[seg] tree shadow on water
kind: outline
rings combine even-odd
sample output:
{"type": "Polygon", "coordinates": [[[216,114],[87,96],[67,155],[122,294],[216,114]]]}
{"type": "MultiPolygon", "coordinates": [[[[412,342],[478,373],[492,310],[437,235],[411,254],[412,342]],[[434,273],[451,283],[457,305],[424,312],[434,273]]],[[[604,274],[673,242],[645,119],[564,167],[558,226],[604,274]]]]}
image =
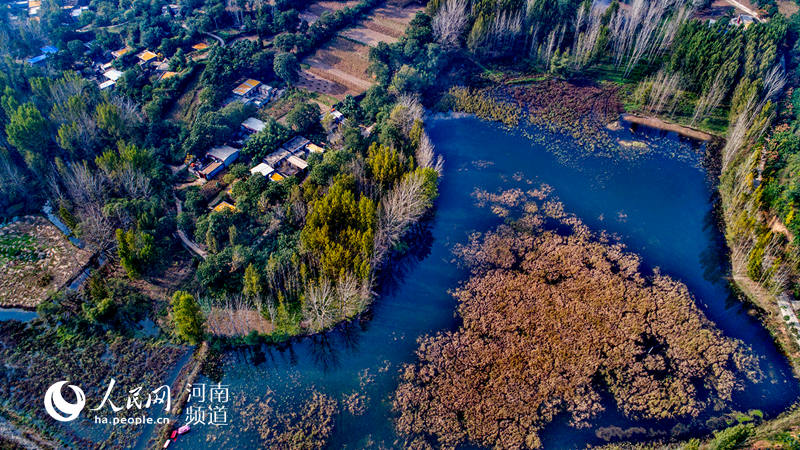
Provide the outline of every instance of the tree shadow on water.
{"type": "Polygon", "coordinates": [[[391,252],[387,261],[377,276],[378,294],[378,302],[381,296],[392,295],[402,286],[408,273],[421,261],[430,255],[433,242],[433,236],[432,231],[435,218],[429,218],[411,226],[400,243],[391,252]]]}

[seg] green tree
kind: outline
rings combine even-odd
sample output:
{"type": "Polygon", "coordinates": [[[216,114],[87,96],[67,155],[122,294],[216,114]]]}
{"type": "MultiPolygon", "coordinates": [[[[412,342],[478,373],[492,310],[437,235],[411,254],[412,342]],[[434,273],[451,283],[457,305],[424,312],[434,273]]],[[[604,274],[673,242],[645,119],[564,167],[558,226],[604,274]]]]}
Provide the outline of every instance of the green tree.
{"type": "Polygon", "coordinates": [[[96,120],[98,127],[113,137],[121,137],[125,127],[118,106],[110,103],[103,103],[98,105],[95,112],[96,120]]]}
{"type": "Polygon", "coordinates": [[[318,126],[320,122],[320,111],[319,106],[315,103],[302,103],[295,106],[287,115],[287,123],[291,125],[297,132],[302,134],[307,132],[313,128],[318,126]]]}
{"type": "Polygon", "coordinates": [[[371,174],[377,185],[384,189],[389,189],[397,180],[401,178],[404,172],[403,164],[401,163],[400,156],[396,150],[390,147],[373,143],[368,150],[367,164],[371,174]]]}
{"type": "Polygon", "coordinates": [[[132,230],[125,231],[117,228],[116,233],[118,256],[122,267],[130,278],[139,278],[145,270],[147,265],[151,263],[156,256],[155,238],[147,232],[132,230]]]}
{"type": "Polygon", "coordinates": [[[288,85],[294,84],[297,80],[300,67],[295,55],[290,53],[280,53],[274,58],[273,69],[276,75],[284,81],[288,85]]]}
{"type": "Polygon", "coordinates": [[[315,256],[318,260],[323,274],[333,280],[337,280],[346,273],[352,273],[361,278],[366,278],[369,274],[376,220],[376,207],[373,201],[365,196],[356,199],[354,192],[355,184],[354,177],[347,175],[342,175],[337,178],[323,197],[312,204],[312,209],[301,232],[301,242],[305,249],[315,256]]]}
{"type": "Polygon", "coordinates": [[[263,288],[261,280],[261,275],[254,265],[251,263],[246,267],[244,275],[243,286],[243,293],[246,297],[253,298],[259,296],[262,292],[263,288]]]}
{"type": "Polygon", "coordinates": [[[255,159],[261,159],[278,148],[281,144],[289,138],[290,132],[284,127],[272,118],[269,118],[265,123],[265,128],[261,131],[250,137],[241,151],[245,154],[251,156],[255,159]]]}
{"type": "Polygon", "coordinates": [[[29,102],[18,107],[10,117],[6,129],[8,142],[18,149],[28,166],[35,171],[42,171],[45,167],[47,162],[49,138],[47,122],[34,104],[29,102]]]}
{"type": "Polygon", "coordinates": [[[176,291],[171,299],[172,317],[176,333],[180,338],[194,345],[198,343],[202,340],[204,332],[204,318],[199,305],[193,296],[187,292],[183,291],[176,291]]]}

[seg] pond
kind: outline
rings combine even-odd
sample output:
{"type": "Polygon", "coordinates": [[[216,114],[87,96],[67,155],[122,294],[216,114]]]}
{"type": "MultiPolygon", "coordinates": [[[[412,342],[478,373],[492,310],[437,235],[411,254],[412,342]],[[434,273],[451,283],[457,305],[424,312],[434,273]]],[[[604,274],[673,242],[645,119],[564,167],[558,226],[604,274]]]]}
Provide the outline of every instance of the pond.
{"type": "MultiPolygon", "coordinates": [[[[789,366],[762,327],[731,294],[723,277],[726,265],[723,239],[715,223],[713,212],[714,191],[702,166],[703,149],[672,136],[617,131],[612,134],[624,144],[617,149],[619,157],[587,156],[577,142],[532,129],[527,133],[509,132],[500,126],[467,116],[445,116],[428,120],[429,135],[446,159],[437,210],[421,251],[396,269],[396,277],[384,285],[368,320],[280,347],[269,346],[236,350],[226,355],[222,382],[234,397],[244,394],[250,402],[270,390],[278,405],[291,405],[314,388],[340,401],[353,393],[363,394],[367,407],[361,416],[343,410],[337,417],[330,448],[398,447],[392,423],[391,396],[397,384],[397,374],[402,365],[413,360],[418,336],[456,328],[455,300],[447,293],[467,277],[452,261],[452,245],[466,242],[469,233],[493,229],[501,220],[487,209],[476,206],[472,194],[477,188],[491,192],[517,187],[525,189],[547,183],[568,210],[592,228],[612,232],[641,256],[646,268],[660,267],[662,271],[686,283],[704,312],[725,334],[745,341],[761,359],[765,380],[735,395],[733,409],[759,408],[770,418],[795,401],[800,393],[789,366]],[[642,140],[649,149],[642,157],[624,157],[643,150],[642,140]]],[[[259,438],[255,431],[243,431],[247,425],[231,403],[227,427],[199,426],[175,443],[177,448],[258,448],[259,438]]],[[[609,404],[606,412],[592,422],[593,428],[574,430],[561,419],[542,432],[544,447],[581,447],[604,443],[595,434],[597,427],[615,425],[624,428],[638,424],[621,418],[609,404]]]]}

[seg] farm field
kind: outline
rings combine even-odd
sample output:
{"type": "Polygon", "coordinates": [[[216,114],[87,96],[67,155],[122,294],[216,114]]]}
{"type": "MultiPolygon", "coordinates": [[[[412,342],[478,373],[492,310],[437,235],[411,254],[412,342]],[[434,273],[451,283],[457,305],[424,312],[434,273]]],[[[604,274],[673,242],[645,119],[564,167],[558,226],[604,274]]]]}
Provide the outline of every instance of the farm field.
{"type": "Polygon", "coordinates": [[[34,308],[51,294],[75,277],[91,259],[91,252],[76,247],[53,225],[44,218],[36,216],[28,216],[0,228],[0,266],[2,270],[0,277],[0,306],[9,307],[34,308]]]}
{"type": "Polygon", "coordinates": [[[367,74],[369,47],[337,36],[332,40],[303,62],[310,67],[302,72],[299,86],[315,92],[326,94],[341,99],[348,94],[357,95],[365,91],[373,84],[371,77],[367,74]]]}
{"type": "MultiPolygon", "coordinates": [[[[348,95],[359,95],[371,87],[373,83],[371,76],[367,73],[369,48],[376,46],[381,42],[390,43],[397,42],[416,13],[423,8],[418,5],[400,6],[393,3],[388,3],[375,9],[371,15],[356,26],[343,31],[334,39],[302,62],[309,67],[301,72],[297,85],[302,88],[341,99],[348,95]]],[[[307,12],[313,11],[331,2],[319,2],[309,8],[307,12]]]]}

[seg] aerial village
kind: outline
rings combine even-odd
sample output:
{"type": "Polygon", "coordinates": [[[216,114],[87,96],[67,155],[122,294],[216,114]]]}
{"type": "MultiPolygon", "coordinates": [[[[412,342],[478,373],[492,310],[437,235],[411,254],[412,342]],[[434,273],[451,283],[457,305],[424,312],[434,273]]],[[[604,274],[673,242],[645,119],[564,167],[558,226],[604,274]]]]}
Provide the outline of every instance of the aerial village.
{"type": "MultiPolygon", "coordinates": [[[[452,297],[456,284],[478,279],[483,267],[461,267],[444,260],[499,258],[498,265],[516,266],[516,257],[491,246],[515,246],[500,235],[533,243],[516,228],[581,221],[537,215],[566,213],[550,196],[554,189],[518,174],[539,161],[520,152],[501,170],[489,154],[499,147],[528,151],[527,130],[516,135],[510,129],[532,126],[530,145],[554,152],[590,149],[643,153],[609,137],[636,131],[622,119],[639,113],[649,123],[663,118],[709,137],[726,133],[731,105],[756,106],[730,98],[758,89],[760,81],[739,79],[739,63],[761,78],[778,58],[782,15],[800,17],[796,2],[779,0],[771,12],[747,0],[706,0],[696,9],[678,7],[683,0],[628,0],[622,1],[536,0],[559,15],[512,6],[532,21],[520,28],[489,0],[487,12],[458,0],[22,0],[0,5],[0,94],[0,230],[0,387],[0,448],[9,433],[82,448],[193,448],[201,441],[212,448],[283,448],[294,439],[329,439],[337,422],[332,404],[361,428],[376,406],[401,405],[400,421],[385,421],[391,430],[419,429],[416,399],[444,398],[442,417],[452,417],[447,401],[472,393],[453,388],[452,395],[417,395],[425,371],[408,370],[427,344],[447,338],[425,334],[456,324],[466,290],[452,297]],[[280,399],[309,413],[281,416],[277,425],[267,422],[271,398],[245,392],[252,405],[237,403],[237,425],[265,419],[245,431],[254,439],[242,445],[239,425],[218,434],[191,420],[193,384],[223,382],[233,374],[263,389],[268,358],[288,356],[288,379],[299,373],[294,350],[311,343],[309,372],[325,379],[338,363],[326,340],[343,338],[346,353],[372,362],[345,377],[354,383],[331,400],[305,391],[317,403],[280,399]],[[111,376],[120,382],[111,401],[121,404],[138,383],[171,387],[175,397],[168,424],[112,429],[83,417],[70,429],[41,408],[43,394],[56,380],[80,380],[88,398],[101,398],[111,376]],[[662,32],[634,14],[635,6],[651,10],[673,34],[628,48],[642,34],[662,32]],[[226,372],[242,350],[253,354],[247,370],[226,372]],[[393,386],[401,375],[407,391],[371,393],[369,386],[393,386]],[[440,179],[447,169],[457,183],[439,198],[440,179]],[[473,229],[473,216],[483,215],[497,230],[473,229]],[[497,138],[485,144],[471,134],[476,127],[497,138]],[[387,290],[407,293],[374,308],[387,290]],[[308,418],[322,425],[295,427],[292,421],[308,418]],[[520,206],[529,216],[513,222],[511,212],[520,206]],[[513,181],[523,188],[489,192],[513,181]],[[636,26],[610,29],[610,19],[636,26]],[[687,77],[666,77],[673,65],[687,77]],[[664,49],[683,55],[673,62],[664,49]],[[669,105],[651,99],[660,92],[669,105]],[[401,329],[401,319],[417,328],[401,329]]],[[[627,258],[619,263],[581,269],[587,277],[613,287],[632,263],[627,258]]],[[[540,326],[515,298],[491,311],[506,334],[505,320],[524,317],[526,326],[540,326]]],[[[676,283],[680,304],[700,330],[708,326],[685,289],[676,283]]],[[[587,236],[575,240],[569,254],[612,254],[587,236]]],[[[624,210],[599,215],[600,226],[633,226],[624,210]]],[[[593,320],[610,303],[599,297],[597,302],[575,302],[593,320]]],[[[718,337],[673,326],[664,334],[679,343],[695,335],[718,337]]],[[[506,413],[502,403],[490,400],[488,428],[506,413]]],[[[571,240],[552,232],[542,246],[571,240]]],[[[626,333],[617,336],[633,349],[642,345],[626,333]]],[[[538,428],[521,438],[538,446],[538,428]]],[[[571,321],[576,336],[595,338],[571,321]]],[[[501,286],[474,297],[492,299],[501,286]]],[[[552,157],[556,170],[569,165],[552,157]]],[[[718,339],[734,355],[735,345],[718,339]]],[[[492,363],[493,354],[474,361],[492,363]]]]}
{"type": "MultiPolygon", "coordinates": [[[[217,110],[245,107],[250,113],[223,142],[196,146],[186,153],[183,163],[170,166],[174,173],[186,172],[191,178],[182,178],[175,186],[177,192],[193,186],[201,187],[210,211],[235,210],[236,206],[231,194],[234,183],[219,182],[234,163],[248,165],[248,175],[260,175],[272,183],[295,177],[301,182],[308,173],[310,155],[323,156],[328,138],[342,132],[339,127],[347,118],[335,107],[347,98],[361,99],[377,80],[367,70],[369,49],[397,42],[416,13],[422,9],[420,3],[403,1],[300,2],[269,7],[273,22],[266,32],[239,19],[244,11],[253,15],[259,5],[246,5],[243,12],[228,4],[220,14],[235,18],[226,28],[196,24],[213,2],[195,10],[188,9],[187,4],[160,3],[160,16],[153,19],[162,29],[160,39],[152,39],[152,46],[115,37],[125,23],[98,26],[97,15],[103,11],[83,0],[65,0],[60,7],[72,23],[61,23],[77,37],[61,50],[52,45],[40,47],[41,53],[26,59],[27,64],[51,71],[53,66],[71,69],[112,97],[129,94],[134,76],[138,87],[166,93],[177,103],[166,115],[165,119],[182,121],[191,127],[198,99],[199,79],[214,47],[229,48],[257,43],[249,52],[258,47],[305,56],[299,63],[289,64],[286,75],[278,73],[259,79],[259,70],[247,70],[229,74],[225,82],[215,86],[217,110]],[[265,155],[243,155],[242,150],[252,137],[265,129],[265,119],[274,119],[285,126],[288,114],[302,104],[312,104],[324,132],[307,136],[290,123],[289,129],[297,131],[265,155]],[[315,35],[320,34],[315,43],[303,44],[301,36],[315,35]],[[182,31],[180,37],[168,34],[169,29],[182,31]],[[126,92],[115,92],[121,82],[126,92]],[[342,29],[332,35],[326,29],[342,29]],[[171,38],[182,42],[166,44],[171,38]],[[116,48],[108,42],[122,42],[116,48]]],[[[10,6],[12,22],[40,22],[44,14],[40,0],[15,2],[10,6]]],[[[193,252],[204,257],[204,245],[192,243],[188,233],[180,233],[193,252]]],[[[351,122],[365,139],[375,124],[351,122]]]]}

